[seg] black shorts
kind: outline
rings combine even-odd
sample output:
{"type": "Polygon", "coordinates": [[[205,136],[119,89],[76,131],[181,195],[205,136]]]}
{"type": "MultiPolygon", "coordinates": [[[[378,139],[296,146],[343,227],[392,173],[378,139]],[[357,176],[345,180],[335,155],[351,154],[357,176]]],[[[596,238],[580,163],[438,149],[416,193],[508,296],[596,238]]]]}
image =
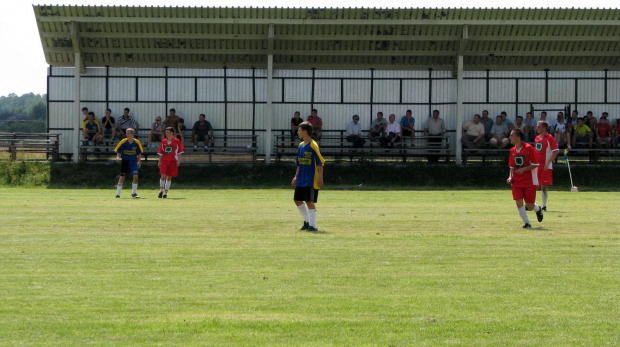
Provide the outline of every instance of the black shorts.
{"type": "Polygon", "coordinates": [[[401,130],[402,136],[409,136],[413,133],[412,132],[411,130],[403,129],[401,130]]]}
{"type": "Polygon", "coordinates": [[[315,189],[311,187],[296,187],[295,190],[294,197],[294,201],[298,201],[311,202],[317,203],[319,190],[315,189]]]}
{"type": "Polygon", "coordinates": [[[138,165],[137,161],[132,161],[124,160],[125,159],[121,160],[121,176],[131,175],[132,176],[137,176],[138,174],[138,165]]]}

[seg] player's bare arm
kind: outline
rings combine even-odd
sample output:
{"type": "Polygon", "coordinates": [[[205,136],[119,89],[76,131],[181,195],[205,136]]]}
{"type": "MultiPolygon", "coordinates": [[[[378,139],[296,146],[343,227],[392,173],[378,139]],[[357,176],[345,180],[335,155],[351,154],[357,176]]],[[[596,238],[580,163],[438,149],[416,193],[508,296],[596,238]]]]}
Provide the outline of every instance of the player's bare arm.
{"type": "Polygon", "coordinates": [[[299,173],[299,166],[296,171],[295,175],[291,182],[292,187],[296,187],[296,183],[297,177],[299,173]]]}
{"type": "Polygon", "coordinates": [[[319,188],[323,186],[324,182],[323,181],[323,166],[318,166],[318,175],[317,184],[319,187],[319,188]]]}

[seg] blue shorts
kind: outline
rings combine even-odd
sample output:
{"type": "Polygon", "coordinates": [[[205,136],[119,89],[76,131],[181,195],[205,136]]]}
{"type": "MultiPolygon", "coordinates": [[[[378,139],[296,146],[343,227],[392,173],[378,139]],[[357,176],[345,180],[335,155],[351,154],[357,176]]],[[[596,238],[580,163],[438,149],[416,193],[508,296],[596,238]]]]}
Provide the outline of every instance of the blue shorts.
{"type": "Polygon", "coordinates": [[[137,176],[138,174],[138,162],[136,161],[132,161],[124,160],[124,158],[121,162],[121,175],[124,176],[128,174],[132,176],[137,176]]]}

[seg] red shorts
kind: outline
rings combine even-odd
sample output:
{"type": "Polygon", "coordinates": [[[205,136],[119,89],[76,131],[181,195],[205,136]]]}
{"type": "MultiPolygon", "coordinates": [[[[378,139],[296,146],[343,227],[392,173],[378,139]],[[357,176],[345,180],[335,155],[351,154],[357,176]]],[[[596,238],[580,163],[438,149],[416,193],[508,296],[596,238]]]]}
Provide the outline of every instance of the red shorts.
{"type": "Polygon", "coordinates": [[[160,173],[161,175],[165,175],[173,177],[177,177],[178,175],[178,169],[177,162],[175,161],[161,161],[160,173]]]}
{"type": "Polygon", "coordinates": [[[539,185],[553,186],[553,180],[552,176],[553,170],[549,170],[545,171],[543,168],[539,167],[538,170],[538,175],[539,185]]]}
{"type": "Polygon", "coordinates": [[[513,185],[512,190],[513,200],[518,200],[522,199],[524,200],[526,204],[535,203],[536,198],[537,186],[525,187],[514,187],[513,185]]]}

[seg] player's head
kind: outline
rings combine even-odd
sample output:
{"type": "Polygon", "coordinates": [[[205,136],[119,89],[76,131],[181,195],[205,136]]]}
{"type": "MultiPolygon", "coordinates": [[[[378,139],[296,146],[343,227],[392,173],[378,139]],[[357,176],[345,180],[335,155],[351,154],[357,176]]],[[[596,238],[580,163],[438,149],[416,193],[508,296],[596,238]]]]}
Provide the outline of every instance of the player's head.
{"type": "Polygon", "coordinates": [[[127,139],[131,140],[132,139],[133,139],[135,134],[135,130],[132,128],[127,128],[126,131],[126,135],[127,139]]]}
{"type": "Polygon", "coordinates": [[[542,120],[537,123],[537,133],[540,135],[548,133],[549,125],[546,121],[542,120]]]}
{"type": "Polygon", "coordinates": [[[518,129],[513,129],[510,135],[510,140],[513,145],[517,145],[521,143],[523,140],[524,135],[522,131],[518,129]]]}
{"type": "Polygon", "coordinates": [[[298,132],[298,136],[303,139],[308,138],[310,137],[313,131],[313,127],[311,123],[304,121],[299,125],[298,132]]]}
{"type": "Polygon", "coordinates": [[[95,113],[93,112],[88,112],[88,115],[87,116],[89,121],[93,121],[95,117],[95,113]]]}
{"type": "Polygon", "coordinates": [[[167,127],[165,131],[166,136],[168,139],[172,139],[174,137],[175,131],[173,127],[167,127]]]}

